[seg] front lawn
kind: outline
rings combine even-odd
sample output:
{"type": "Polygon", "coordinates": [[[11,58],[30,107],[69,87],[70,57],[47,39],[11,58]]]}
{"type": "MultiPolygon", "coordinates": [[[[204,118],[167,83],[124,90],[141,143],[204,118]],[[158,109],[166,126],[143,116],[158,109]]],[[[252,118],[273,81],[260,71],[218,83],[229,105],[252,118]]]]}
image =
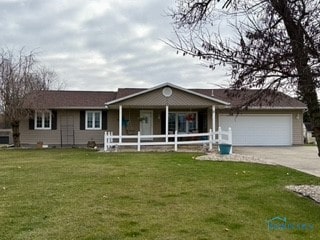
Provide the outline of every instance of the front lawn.
{"type": "Polygon", "coordinates": [[[316,239],[320,238],[320,205],[309,199],[300,197],[284,189],[285,185],[300,184],[320,184],[320,179],[287,168],[254,164],[201,161],[193,160],[193,153],[100,153],[84,150],[53,150],[0,150],[0,239],[162,239],[316,239]],[[268,229],[267,221],[277,216],[285,217],[292,228],[272,230],[268,229]]]}

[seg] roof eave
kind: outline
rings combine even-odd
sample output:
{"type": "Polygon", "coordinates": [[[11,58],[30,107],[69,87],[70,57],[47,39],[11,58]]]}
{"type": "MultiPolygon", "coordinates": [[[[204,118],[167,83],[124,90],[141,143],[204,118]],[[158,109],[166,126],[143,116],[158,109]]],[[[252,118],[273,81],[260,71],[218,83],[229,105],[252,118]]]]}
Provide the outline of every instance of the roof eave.
{"type": "MultiPolygon", "coordinates": [[[[305,110],[308,108],[304,107],[282,107],[278,106],[274,107],[270,106],[261,106],[263,107],[257,106],[252,106],[247,108],[249,109],[247,110],[305,110]]],[[[232,108],[232,106],[228,106],[228,108],[232,108]]]]}
{"type": "Polygon", "coordinates": [[[258,107],[249,107],[249,109],[269,109],[267,110],[271,109],[278,110],[284,109],[282,110],[304,110],[307,108],[303,107],[266,107],[268,106],[262,107],[260,107],[256,106],[258,107]]]}
{"type": "Polygon", "coordinates": [[[47,107],[47,109],[62,110],[81,110],[85,109],[96,110],[103,110],[107,108],[105,106],[101,107],[86,106],[82,106],[76,107],[69,106],[67,107],[47,107]]]}

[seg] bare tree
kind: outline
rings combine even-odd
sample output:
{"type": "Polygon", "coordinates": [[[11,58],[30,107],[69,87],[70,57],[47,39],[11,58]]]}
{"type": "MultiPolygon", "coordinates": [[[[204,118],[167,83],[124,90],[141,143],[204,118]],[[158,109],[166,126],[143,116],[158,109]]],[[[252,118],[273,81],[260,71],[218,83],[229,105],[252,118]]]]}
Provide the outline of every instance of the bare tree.
{"type": "Polygon", "coordinates": [[[43,67],[36,60],[36,55],[32,52],[25,54],[23,49],[22,49],[17,53],[12,50],[3,50],[0,54],[0,112],[4,113],[6,121],[11,125],[12,129],[14,145],[16,147],[20,147],[20,130],[19,132],[20,121],[28,117],[31,111],[25,107],[25,102],[28,97],[28,105],[30,106],[30,96],[32,92],[37,91],[48,90],[55,79],[55,73],[43,67]]]}
{"type": "Polygon", "coordinates": [[[231,88],[236,89],[243,89],[256,88],[261,90],[253,98],[254,100],[263,97],[266,91],[275,90],[293,91],[307,106],[312,125],[314,129],[320,157],[320,111],[317,94],[320,84],[319,80],[320,74],[320,0],[226,0],[222,3],[218,0],[176,0],[177,6],[171,13],[177,34],[177,40],[169,42],[172,46],[187,55],[195,56],[206,62],[211,69],[215,69],[216,65],[226,64],[230,66],[231,88]],[[230,29],[229,34],[221,33],[223,29],[217,27],[220,20],[224,27],[230,29]]]}

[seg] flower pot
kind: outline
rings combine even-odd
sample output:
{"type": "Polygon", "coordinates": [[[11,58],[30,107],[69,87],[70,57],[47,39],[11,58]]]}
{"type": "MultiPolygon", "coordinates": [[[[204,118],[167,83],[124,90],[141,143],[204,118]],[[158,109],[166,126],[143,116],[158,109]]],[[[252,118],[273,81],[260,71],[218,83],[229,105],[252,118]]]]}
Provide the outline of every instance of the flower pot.
{"type": "Polygon", "coordinates": [[[229,144],[219,144],[219,146],[220,154],[225,155],[231,154],[230,153],[231,149],[231,145],[229,144]]]}

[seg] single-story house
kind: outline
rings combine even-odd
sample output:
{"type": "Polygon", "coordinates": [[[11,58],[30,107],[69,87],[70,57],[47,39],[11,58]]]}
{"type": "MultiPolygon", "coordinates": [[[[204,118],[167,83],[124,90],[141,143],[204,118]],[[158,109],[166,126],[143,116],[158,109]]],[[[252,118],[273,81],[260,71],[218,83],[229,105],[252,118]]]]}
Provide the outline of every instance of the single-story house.
{"type": "Polygon", "coordinates": [[[238,94],[230,94],[224,89],[187,89],[169,83],[165,83],[154,87],[145,89],[137,88],[121,88],[116,91],[97,92],[93,91],[43,91],[30,98],[28,106],[34,110],[29,120],[21,122],[20,129],[21,144],[26,145],[34,145],[40,141],[49,146],[60,146],[85,145],[90,141],[94,141],[98,144],[104,144],[104,131],[110,131],[118,135],[136,135],[139,130],[142,135],[163,134],[169,134],[178,131],[178,133],[197,133],[208,132],[210,128],[216,130],[220,127],[226,130],[231,127],[233,145],[246,146],[287,146],[303,144],[303,113],[306,107],[303,103],[282,93],[278,93],[272,104],[266,100],[253,102],[246,110],[238,113],[233,113],[232,108],[239,105],[244,99],[242,95],[252,93],[257,90],[250,90],[246,92],[239,91],[238,94]]]}

